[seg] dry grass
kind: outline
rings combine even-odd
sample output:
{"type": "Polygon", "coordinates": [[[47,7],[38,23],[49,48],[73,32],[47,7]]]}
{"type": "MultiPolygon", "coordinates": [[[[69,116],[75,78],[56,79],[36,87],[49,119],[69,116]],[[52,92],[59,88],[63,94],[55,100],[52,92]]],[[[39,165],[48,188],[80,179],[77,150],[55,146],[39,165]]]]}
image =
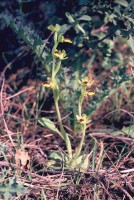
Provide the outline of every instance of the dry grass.
{"type": "MultiPolygon", "coordinates": [[[[68,171],[64,170],[64,163],[60,171],[51,170],[46,168],[46,160],[47,162],[49,152],[53,150],[64,150],[64,145],[60,138],[52,132],[39,126],[37,120],[39,116],[49,116],[50,114],[54,115],[55,111],[52,106],[49,110],[43,111],[38,109],[37,105],[39,102],[40,83],[30,80],[18,91],[15,91],[14,82],[17,88],[20,83],[16,82],[17,78],[22,71],[18,70],[17,74],[12,74],[9,79],[5,80],[5,70],[1,78],[1,91],[0,95],[1,103],[0,126],[0,143],[1,147],[0,158],[0,175],[2,175],[2,169],[6,168],[7,175],[3,181],[5,181],[15,176],[28,188],[28,192],[19,198],[13,196],[13,199],[22,199],[26,200],[35,199],[46,199],[53,200],[57,199],[66,200],[73,200],[77,199],[84,200],[101,200],[105,199],[114,200],[132,200],[134,188],[133,182],[134,178],[134,168],[133,151],[134,139],[126,135],[121,136],[117,135],[114,135],[110,132],[105,131],[101,132],[94,131],[94,126],[89,128],[85,141],[85,146],[90,140],[90,144],[87,149],[88,153],[94,148],[94,153],[90,155],[89,164],[89,170],[84,173],[80,173],[73,170],[68,171]],[[20,159],[15,157],[19,150],[21,151],[24,148],[27,154],[21,155],[20,159]],[[1,148],[4,143],[5,148],[1,148]]],[[[107,128],[104,124],[101,128],[107,128]]],[[[43,90],[44,96],[47,95],[43,90]]],[[[77,138],[75,140],[77,143],[77,138]]]]}

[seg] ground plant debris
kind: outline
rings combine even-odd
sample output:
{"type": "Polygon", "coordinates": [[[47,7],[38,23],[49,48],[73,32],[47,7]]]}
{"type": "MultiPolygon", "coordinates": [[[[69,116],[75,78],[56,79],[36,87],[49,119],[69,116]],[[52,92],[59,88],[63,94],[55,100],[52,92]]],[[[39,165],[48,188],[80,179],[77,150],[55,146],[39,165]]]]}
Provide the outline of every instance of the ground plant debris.
{"type": "Polygon", "coordinates": [[[134,194],[134,30],[134,0],[96,0],[92,1],[88,0],[53,0],[49,1],[37,0],[0,1],[0,200],[134,200],[134,194]]]}

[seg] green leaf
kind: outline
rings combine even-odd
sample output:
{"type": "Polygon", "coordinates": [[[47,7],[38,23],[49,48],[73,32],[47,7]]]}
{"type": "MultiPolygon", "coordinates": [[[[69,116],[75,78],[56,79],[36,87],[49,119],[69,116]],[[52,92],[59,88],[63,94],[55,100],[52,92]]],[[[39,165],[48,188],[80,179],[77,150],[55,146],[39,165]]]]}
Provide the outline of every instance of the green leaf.
{"type": "Polygon", "coordinates": [[[62,153],[61,152],[53,151],[52,151],[49,156],[50,159],[58,160],[62,161],[63,159],[62,153]]]}
{"type": "Polygon", "coordinates": [[[16,177],[12,177],[14,178],[10,178],[9,181],[10,182],[0,184],[0,195],[1,193],[4,197],[4,200],[8,200],[13,199],[11,198],[17,194],[18,197],[26,193],[27,191],[27,187],[26,189],[23,185],[23,183],[19,182],[18,183],[16,177]]]}
{"type": "Polygon", "coordinates": [[[69,23],[74,23],[75,21],[70,13],[66,12],[66,16],[68,19],[69,23]]]}
{"type": "Polygon", "coordinates": [[[63,137],[60,132],[56,127],[54,123],[55,122],[53,122],[49,119],[45,118],[41,118],[41,119],[37,121],[43,126],[48,128],[53,131],[57,133],[63,138],[63,137]]]}
{"type": "MultiPolygon", "coordinates": [[[[15,18],[11,15],[6,13],[2,13],[1,15],[0,13],[0,19],[1,19],[18,35],[22,38],[24,42],[26,42],[29,47],[35,52],[41,62],[44,64],[44,62],[49,54],[49,50],[43,40],[37,35],[35,31],[30,28],[29,26],[25,25],[24,24],[23,20],[20,18],[15,18]],[[42,56],[43,54],[43,58],[42,56]]],[[[58,25],[56,25],[56,28],[58,28],[58,25]]],[[[49,71],[45,68],[47,72],[49,71]]]]}
{"type": "Polygon", "coordinates": [[[128,127],[123,127],[123,129],[122,130],[113,132],[112,134],[117,135],[123,135],[132,136],[130,137],[134,138],[134,125],[132,125],[128,127]]]}
{"type": "Polygon", "coordinates": [[[64,162],[65,166],[66,166],[67,161],[68,163],[68,157],[64,154],[61,152],[56,151],[52,151],[49,155],[49,159],[46,163],[47,167],[55,170],[61,170],[61,167],[64,162]]]}
{"type": "Polygon", "coordinates": [[[78,17],[79,22],[81,20],[87,21],[91,21],[91,17],[87,15],[84,15],[79,18],[78,17]]]}
{"type": "Polygon", "coordinates": [[[50,25],[49,24],[48,29],[52,31],[53,32],[58,32],[60,29],[60,25],[58,24],[54,25],[56,26],[50,25]]]}
{"type": "Polygon", "coordinates": [[[85,31],[79,23],[78,22],[75,26],[75,29],[78,31],[83,32],[81,33],[85,34],[85,31]]]}
{"type": "Polygon", "coordinates": [[[79,168],[81,173],[82,172],[83,172],[88,169],[89,163],[89,159],[88,161],[90,154],[85,154],[83,155],[82,155],[72,161],[70,165],[71,168],[79,168]]]}
{"type": "Polygon", "coordinates": [[[56,151],[52,151],[49,155],[49,158],[53,160],[66,161],[67,162],[68,161],[68,157],[64,154],[61,152],[56,151]]]}
{"type": "Polygon", "coordinates": [[[128,44],[131,48],[134,54],[134,38],[130,35],[128,40],[128,44]]]}
{"type": "Polygon", "coordinates": [[[122,6],[127,7],[128,7],[128,2],[125,0],[117,0],[114,2],[122,6]]]}
{"type": "Polygon", "coordinates": [[[63,25],[62,25],[58,33],[59,34],[63,34],[67,32],[71,27],[71,25],[65,24],[63,25]]]}

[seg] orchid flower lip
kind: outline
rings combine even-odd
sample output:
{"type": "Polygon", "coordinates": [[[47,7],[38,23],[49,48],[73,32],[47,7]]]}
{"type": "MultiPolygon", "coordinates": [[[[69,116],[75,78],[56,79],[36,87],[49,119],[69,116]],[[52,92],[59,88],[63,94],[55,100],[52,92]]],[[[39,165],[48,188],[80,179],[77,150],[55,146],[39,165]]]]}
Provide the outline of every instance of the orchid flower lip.
{"type": "Polygon", "coordinates": [[[60,57],[60,52],[56,51],[55,50],[54,55],[57,56],[59,55],[60,57]]]}
{"type": "Polygon", "coordinates": [[[51,86],[51,82],[47,81],[43,82],[42,85],[46,87],[50,87],[51,86]]]}
{"type": "Polygon", "coordinates": [[[84,124],[86,124],[90,122],[85,114],[80,115],[82,116],[76,115],[76,117],[79,123],[84,124]]]}
{"type": "Polygon", "coordinates": [[[87,87],[92,85],[94,81],[94,80],[87,78],[89,77],[86,77],[82,78],[81,82],[79,79],[79,83],[82,85],[86,86],[87,87]]]}
{"type": "Polygon", "coordinates": [[[89,96],[87,95],[92,96],[95,94],[95,91],[92,90],[88,90],[84,92],[84,96],[89,96]]]}
{"type": "Polygon", "coordinates": [[[68,43],[72,43],[72,41],[68,38],[64,38],[64,40],[63,41],[68,43]]]}
{"type": "Polygon", "coordinates": [[[59,50],[55,50],[54,55],[55,56],[61,59],[62,60],[67,58],[66,55],[66,54],[65,50],[59,51],[61,50],[57,51],[59,50]]]}
{"type": "Polygon", "coordinates": [[[48,80],[42,83],[42,85],[49,88],[50,87],[51,88],[55,88],[57,85],[56,80],[49,78],[48,79],[48,80]]]}

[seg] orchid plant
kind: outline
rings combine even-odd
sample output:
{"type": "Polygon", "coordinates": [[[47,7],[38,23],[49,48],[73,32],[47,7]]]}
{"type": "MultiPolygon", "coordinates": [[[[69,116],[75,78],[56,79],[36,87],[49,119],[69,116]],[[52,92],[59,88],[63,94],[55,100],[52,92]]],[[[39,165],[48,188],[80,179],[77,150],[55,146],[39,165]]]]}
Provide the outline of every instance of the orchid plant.
{"type": "MultiPolygon", "coordinates": [[[[82,105],[85,98],[85,97],[94,95],[95,93],[94,91],[90,90],[90,88],[94,82],[94,80],[91,80],[87,77],[82,78],[82,80],[78,80],[78,81],[81,86],[81,94],[79,98],[78,107],[78,114],[76,114],[76,119],[77,121],[80,125],[80,130],[82,130],[81,140],[80,141],[74,153],[73,152],[70,138],[69,138],[68,134],[64,128],[62,121],[59,105],[60,95],[59,97],[60,92],[58,83],[57,79],[57,75],[61,67],[61,64],[63,60],[67,59],[67,55],[65,50],[59,50],[58,48],[60,43],[66,42],[67,43],[71,43],[73,42],[69,39],[64,37],[60,30],[61,30],[61,26],[57,24],[55,26],[51,25],[47,28],[53,33],[54,39],[54,44],[51,52],[52,58],[51,74],[44,83],[42,83],[43,86],[51,89],[53,93],[54,101],[58,119],[60,130],[58,130],[53,122],[48,119],[42,117],[39,121],[40,124],[47,127],[56,132],[57,132],[64,141],[67,149],[67,153],[64,157],[65,165],[65,167],[70,168],[76,168],[80,167],[81,171],[87,169],[88,167],[88,161],[89,153],[88,155],[82,154],[82,148],[85,136],[87,125],[87,124],[91,122],[91,120],[85,115],[87,114],[82,113],[82,105]]],[[[48,167],[54,167],[55,162],[53,161],[55,160],[50,160],[47,164],[48,167]]],[[[56,154],[51,154],[50,158],[58,158],[54,155],[56,154]]],[[[64,159],[58,156],[58,157],[59,160],[64,159]]]]}

